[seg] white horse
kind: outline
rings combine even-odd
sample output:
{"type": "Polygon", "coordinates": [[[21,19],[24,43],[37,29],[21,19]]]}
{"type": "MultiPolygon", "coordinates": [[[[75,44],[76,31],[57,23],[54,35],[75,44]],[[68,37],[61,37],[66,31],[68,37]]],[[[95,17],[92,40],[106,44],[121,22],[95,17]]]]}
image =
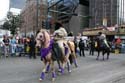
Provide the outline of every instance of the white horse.
{"type": "Polygon", "coordinates": [[[41,54],[41,58],[44,64],[44,67],[43,67],[41,75],[39,80],[41,81],[44,80],[45,76],[45,73],[47,69],[48,71],[48,67],[51,66],[52,72],[52,81],[54,81],[56,77],[54,65],[54,62],[52,58],[52,46],[53,42],[50,38],[50,36],[46,30],[45,29],[41,29],[39,33],[37,34],[36,39],[36,46],[42,47],[41,48],[40,50],[41,54]]]}

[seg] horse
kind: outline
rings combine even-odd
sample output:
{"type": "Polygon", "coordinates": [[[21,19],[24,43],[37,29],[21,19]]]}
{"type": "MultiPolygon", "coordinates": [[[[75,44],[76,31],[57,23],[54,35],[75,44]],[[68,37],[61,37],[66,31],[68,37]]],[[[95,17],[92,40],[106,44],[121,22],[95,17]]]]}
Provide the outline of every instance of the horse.
{"type": "Polygon", "coordinates": [[[45,79],[45,73],[50,67],[51,66],[52,77],[52,81],[54,81],[56,77],[54,66],[54,62],[52,58],[53,58],[52,55],[52,48],[53,40],[50,39],[50,35],[48,33],[45,29],[41,29],[37,34],[36,39],[36,47],[40,47],[41,49],[40,50],[41,60],[42,60],[44,64],[41,75],[39,80],[41,81],[45,79]]]}
{"type": "Polygon", "coordinates": [[[74,58],[73,61],[75,62],[75,66],[77,66],[77,64],[75,54],[75,50],[73,49],[74,47],[73,43],[69,41],[60,40],[55,42],[55,40],[51,38],[49,33],[48,33],[46,29],[41,29],[38,33],[36,37],[36,46],[42,47],[41,48],[41,57],[44,64],[44,66],[39,80],[41,81],[44,80],[45,76],[45,72],[49,70],[50,66],[51,66],[52,77],[52,81],[54,81],[56,77],[56,75],[54,66],[54,62],[56,59],[59,66],[59,69],[61,69],[61,73],[65,72],[64,71],[64,70],[66,63],[68,67],[68,71],[71,72],[69,59],[71,54],[73,56],[70,58],[74,58]],[[60,63],[61,61],[62,65],[60,63]]]}
{"type": "MultiPolygon", "coordinates": [[[[65,38],[60,38],[59,34],[62,34],[61,31],[57,31],[54,37],[54,39],[58,46],[56,47],[60,46],[59,47],[61,51],[61,55],[62,55],[64,60],[63,61],[62,63],[61,61],[62,65],[62,70],[63,72],[66,64],[67,62],[68,70],[70,73],[71,71],[69,67],[70,67],[70,62],[71,64],[74,63],[75,67],[78,67],[76,57],[75,45],[73,41],[72,40],[68,40],[65,38]],[[66,51],[70,52],[68,53],[66,53],[66,51]],[[67,49],[68,50],[66,50],[66,49],[67,49]],[[69,62],[69,60],[70,60],[70,61],[69,62]]],[[[59,49],[58,48],[58,50],[59,50],[59,49]]]]}
{"type": "Polygon", "coordinates": [[[105,40],[101,40],[99,38],[96,38],[96,40],[95,40],[95,49],[97,51],[98,54],[96,60],[99,60],[100,52],[102,52],[103,60],[105,60],[105,57],[104,56],[107,53],[107,61],[109,59],[109,55],[110,55],[110,46],[109,43],[106,44],[105,42],[107,42],[106,38],[105,40]],[[108,44],[108,45],[107,45],[108,44]]]}

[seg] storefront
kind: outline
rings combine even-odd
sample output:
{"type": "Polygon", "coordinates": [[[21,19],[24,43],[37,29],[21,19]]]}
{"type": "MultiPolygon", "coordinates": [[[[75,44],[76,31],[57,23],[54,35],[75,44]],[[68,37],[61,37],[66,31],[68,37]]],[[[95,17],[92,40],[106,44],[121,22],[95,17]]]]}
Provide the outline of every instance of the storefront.
{"type": "MultiPolygon", "coordinates": [[[[106,36],[109,41],[113,41],[114,37],[115,39],[115,34],[117,34],[115,31],[115,29],[112,29],[112,27],[110,28],[111,27],[107,28],[103,28],[89,29],[87,31],[87,29],[83,31],[83,35],[86,36],[90,37],[93,36],[97,36],[98,34],[98,32],[102,32],[102,33],[106,34],[106,36]]],[[[113,28],[114,28],[115,27],[113,27],[113,28]]]]}

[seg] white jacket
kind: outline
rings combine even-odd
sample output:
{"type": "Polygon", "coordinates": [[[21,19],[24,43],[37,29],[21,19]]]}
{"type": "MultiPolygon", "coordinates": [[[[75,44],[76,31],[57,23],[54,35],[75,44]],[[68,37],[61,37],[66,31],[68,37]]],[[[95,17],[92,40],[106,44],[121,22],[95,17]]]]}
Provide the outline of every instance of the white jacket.
{"type": "Polygon", "coordinates": [[[67,36],[67,32],[66,32],[65,28],[61,27],[59,29],[54,32],[54,35],[58,34],[58,35],[62,37],[66,37],[67,36]]]}

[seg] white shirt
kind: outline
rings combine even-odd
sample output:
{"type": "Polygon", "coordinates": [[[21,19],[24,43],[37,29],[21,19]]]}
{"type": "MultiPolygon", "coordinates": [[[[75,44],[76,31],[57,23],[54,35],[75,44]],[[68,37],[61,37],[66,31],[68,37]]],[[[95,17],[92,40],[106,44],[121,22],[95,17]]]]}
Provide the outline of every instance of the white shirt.
{"type": "Polygon", "coordinates": [[[53,35],[58,34],[60,36],[66,37],[67,36],[67,32],[66,32],[65,28],[61,27],[53,33],[55,34],[53,35]]]}

